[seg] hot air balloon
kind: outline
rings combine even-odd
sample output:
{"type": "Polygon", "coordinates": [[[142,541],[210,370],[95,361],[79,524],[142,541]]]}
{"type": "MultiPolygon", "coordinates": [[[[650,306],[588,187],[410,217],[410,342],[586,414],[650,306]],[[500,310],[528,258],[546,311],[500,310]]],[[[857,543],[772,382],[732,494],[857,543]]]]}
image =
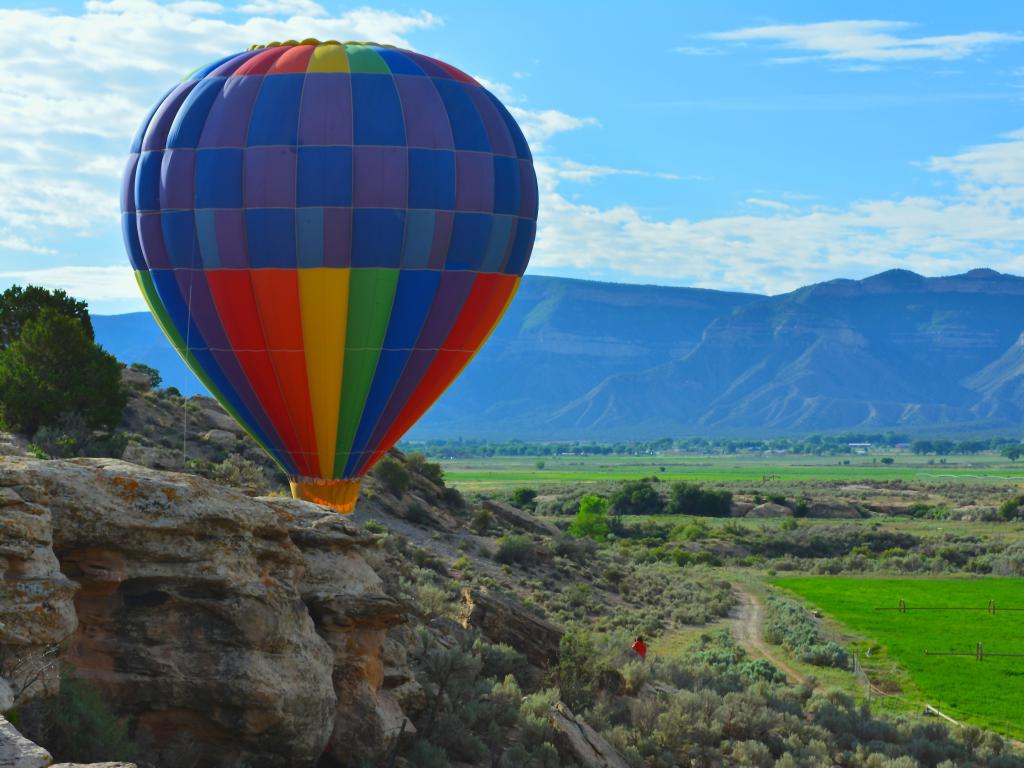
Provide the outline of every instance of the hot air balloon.
{"type": "Polygon", "coordinates": [[[381,44],[304,40],[255,47],[210,64],[171,89],[154,107],[135,136],[121,188],[123,235],[139,286],[159,325],[205,387],[287,473],[294,496],[352,511],[362,478],[447,388],[486,340],[512,299],[530,257],[536,230],[538,191],[530,150],[515,120],[497,98],[466,73],[425,55],[381,44]]]}

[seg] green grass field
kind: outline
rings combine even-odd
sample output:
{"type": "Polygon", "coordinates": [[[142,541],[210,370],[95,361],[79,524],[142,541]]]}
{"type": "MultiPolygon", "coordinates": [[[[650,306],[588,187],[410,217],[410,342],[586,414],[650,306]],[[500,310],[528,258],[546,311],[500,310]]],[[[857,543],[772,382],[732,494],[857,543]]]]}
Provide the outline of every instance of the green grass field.
{"type": "Polygon", "coordinates": [[[805,599],[864,641],[857,646],[863,650],[877,642],[870,658],[861,653],[862,662],[872,680],[884,688],[898,682],[905,700],[920,707],[927,702],[954,718],[1019,738],[1024,736],[1024,658],[988,657],[979,662],[973,656],[977,642],[981,642],[986,653],[1024,653],[1024,610],[1012,611],[1004,609],[1024,609],[1024,579],[885,579],[810,577],[778,579],[773,584],[805,599]],[[924,651],[973,654],[968,656],[927,656],[924,651]],[[907,613],[895,611],[901,597],[906,601],[907,613]],[[977,610],[914,610],[926,608],[973,608],[977,610]],[[995,600],[996,614],[985,611],[989,600],[995,600]],[[894,672],[893,661],[902,669],[894,672]]]}
{"type": "Polygon", "coordinates": [[[597,483],[655,475],[664,480],[761,484],[820,481],[837,481],[853,483],[864,481],[900,480],[933,483],[954,480],[966,482],[999,483],[1024,483],[1024,462],[1016,466],[1003,457],[992,454],[945,457],[945,464],[934,457],[895,454],[892,466],[877,462],[885,453],[872,456],[823,457],[786,455],[772,456],[745,454],[708,456],[676,455],[646,456],[560,456],[543,458],[544,468],[537,468],[538,457],[499,457],[441,460],[447,482],[463,491],[494,491],[525,485],[542,488],[575,483],[597,483]]]}

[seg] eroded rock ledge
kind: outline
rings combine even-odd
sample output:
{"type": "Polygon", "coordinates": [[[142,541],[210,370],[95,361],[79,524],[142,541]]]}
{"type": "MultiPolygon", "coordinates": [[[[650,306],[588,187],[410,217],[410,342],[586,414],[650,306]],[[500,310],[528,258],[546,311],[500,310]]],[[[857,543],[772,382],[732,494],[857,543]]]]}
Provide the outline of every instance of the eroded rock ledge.
{"type": "MultiPolygon", "coordinates": [[[[157,471],[110,459],[40,461],[22,456],[0,458],[0,568],[3,572],[0,647],[6,658],[28,658],[62,642],[61,663],[95,685],[116,710],[136,718],[140,758],[158,765],[249,766],[312,765],[325,749],[353,765],[400,728],[405,715],[386,688],[381,649],[387,629],[403,621],[403,608],[384,593],[380,578],[359,554],[376,541],[326,508],[282,498],[255,499],[195,476],[157,471]]],[[[56,684],[55,672],[49,672],[37,695],[56,684]]]]}

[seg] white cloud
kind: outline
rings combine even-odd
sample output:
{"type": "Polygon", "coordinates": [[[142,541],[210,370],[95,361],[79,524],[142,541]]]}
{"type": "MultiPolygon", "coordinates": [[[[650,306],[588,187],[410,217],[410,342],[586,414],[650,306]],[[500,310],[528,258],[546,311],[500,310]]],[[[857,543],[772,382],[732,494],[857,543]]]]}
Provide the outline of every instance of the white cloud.
{"type": "Polygon", "coordinates": [[[39,9],[0,8],[0,176],[0,225],[25,242],[33,240],[40,227],[88,233],[96,223],[117,220],[117,181],[130,140],[144,115],[160,95],[194,68],[255,43],[308,37],[311,31],[325,39],[359,39],[408,46],[407,34],[439,25],[442,20],[426,11],[405,14],[363,7],[326,17],[322,8],[311,0],[252,0],[254,15],[245,18],[210,0],[184,0],[165,4],[150,0],[87,0],[80,12],[39,9]]]}
{"type": "Polygon", "coordinates": [[[563,160],[557,166],[554,171],[560,179],[582,183],[588,183],[597,178],[609,176],[635,176],[655,178],[670,180],[679,180],[684,177],[673,173],[647,171],[630,169],[621,169],[607,166],[589,165],[570,160],[563,160]]]}
{"type": "Polygon", "coordinates": [[[104,267],[60,267],[49,269],[6,271],[0,272],[0,281],[11,281],[26,285],[30,284],[48,288],[62,288],[75,297],[91,301],[114,301],[139,297],[139,290],[132,271],[129,266],[108,266],[104,267]]]}
{"type": "MultiPolygon", "coordinates": [[[[0,10],[0,201],[0,250],[11,254],[0,278],[64,288],[93,301],[138,301],[138,292],[128,266],[25,269],[31,259],[47,257],[56,234],[88,233],[99,223],[108,228],[117,215],[117,179],[128,139],[156,97],[191,68],[253,43],[316,35],[408,45],[405,36],[442,23],[427,11],[404,14],[361,8],[330,17],[313,18],[319,6],[308,0],[289,0],[285,17],[269,13],[243,19],[216,2],[185,0],[166,5],[149,0],[90,0],[79,15],[46,10],[0,10]]],[[[566,186],[616,176],[680,179],[673,173],[590,164],[550,156],[548,145],[559,134],[599,125],[596,117],[578,117],[556,109],[531,109],[504,84],[488,82],[520,123],[534,151],[541,190],[541,218],[533,266],[552,269],[577,268],[590,273],[632,279],[773,292],[840,275],[863,276],[898,264],[928,274],[958,271],[971,264],[1024,272],[1024,130],[950,156],[924,159],[921,170],[954,181],[954,192],[942,196],[863,200],[844,207],[828,207],[795,194],[756,190],[736,215],[697,219],[654,219],[628,204],[604,207],[579,203],[564,191],[566,186]]],[[[718,34],[724,42],[776,44],[807,58],[829,59],[854,69],[903,60],[963,58],[998,43],[1016,42],[1018,36],[990,33],[913,38],[899,22],[832,22],[828,24],[764,27],[718,34]]]]}
{"type": "Polygon", "coordinates": [[[54,250],[28,241],[18,236],[12,235],[0,230],[0,249],[30,253],[41,254],[52,254],[56,253],[54,250]]]}
{"type": "Polygon", "coordinates": [[[302,15],[314,17],[326,16],[327,12],[323,7],[311,0],[253,0],[238,7],[239,12],[253,14],[261,14],[271,16],[302,15]]]}
{"type": "Polygon", "coordinates": [[[935,157],[930,159],[928,166],[931,170],[950,172],[963,181],[987,185],[1001,185],[1013,187],[1024,187],[1024,129],[1004,134],[1006,141],[974,147],[953,157],[935,157]]]}
{"type": "Polygon", "coordinates": [[[58,163],[52,165],[10,164],[0,162],[0,177],[5,181],[0,187],[0,222],[13,230],[38,233],[43,227],[52,234],[55,229],[70,230],[79,234],[88,234],[97,222],[115,220],[119,212],[116,180],[98,186],[94,179],[85,179],[72,174],[58,163]]]}
{"type": "Polygon", "coordinates": [[[947,196],[858,201],[844,208],[799,204],[797,196],[787,195],[793,206],[762,198],[749,198],[745,203],[767,210],[761,215],[748,214],[693,220],[682,218],[662,220],[646,217],[630,204],[606,208],[572,202],[561,190],[558,169],[541,160],[538,164],[541,198],[539,230],[532,266],[548,269],[574,269],[624,279],[678,282],[698,286],[775,293],[838,276],[861,277],[899,265],[928,275],[958,272],[975,265],[1015,272],[1024,272],[1024,130],[1007,135],[1003,141],[971,148],[953,156],[930,158],[926,167],[933,173],[952,174],[958,186],[947,196]]]}
{"type": "Polygon", "coordinates": [[[78,172],[89,175],[113,177],[119,179],[124,171],[126,161],[124,157],[112,155],[99,155],[84,161],[77,167],[78,172]]]}
{"type": "Polygon", "coordinates": [[[765,43],[796,52],[795,56],[774,59],[778,62],[787,63],[818,59],[842,61],[891,63],[895,62],[927,59],[956,60],[973,55],[995,45],[1022,42],[1024,35],[983,31],[955,34],[914,37],[903,32],[914,25],[907,22],[882,20],[840,20],[827,22],[752,27],[708,34],[708,39],[744,43],[765,43]]]}
{"type": "Polygon", "coordinates": [[[6,136],[0,133],[0,158],[16,158],[19,162],[38,163],[42,161],[53,153],[61,151],[58,146],[48,142],[22,137],[6,136]]]}
{"type": "MultiPolygon", "coordinates": [[[[555,109],[532,109],[522,105],[527,100],[508,84],[474,75],[475,79],[502,101],[516,120],[529,143],[534,154],[543,153],[546,149],[545,142],[560,133],[573,131],[586,127],[600,125],[595,117],[577,117],[555,109]]],[[[513,73],[518,77],[522,73],[513,73]]]]}
{"type": "Polygon", "coordinates": [[[838,71],[855,72],[875,72],[880,71],[885,68],[879,64],[862,63],[860,64],[855,64],[841,65],[834,68],[838,71]]]}
{"type": "Polygon", "coordinates": [[[786,204],[781,202],[763,198],[749,197],[745,202],[749,205],[771,209],[773,210],[784,211],[792,210],[792,206],[786,204]]]}
{"type": "Polygon", "coordinates": [[[677,46],[674,50],[678,53],[691,56],[710,56],[721,55],[725,53],[724,48],[705,46],[677,46]]]}
{"type": "Polygon", "coordinates": [[[592,117],[579,118],[554,109],[540,110],[530,110],[515,106],[509,106],[509,111],[515,118],[534,152],[542,152],[545,148],[545,142],[559,133],[575,130],[583,127],[599,125],[597,119],[592,117]]]}
{"type": "Polygon", "coordinates": [[[179,2],[172,3],[169,7],[173,10],[188,14],[197,15],[201,15],[218,14],[224,12],[224,6],[219,3],[206,0],[182,0],[179,2]]]}
{"type": "Polygon", "coordinates": [[[523,101],[522,97],[517,95],[514,91],[511,86],[500,82],[491,80],[477,75],[473,75],[474,79],[478,82],[485,88],[500,99],[506,106],[512,102],[523,101]]]}

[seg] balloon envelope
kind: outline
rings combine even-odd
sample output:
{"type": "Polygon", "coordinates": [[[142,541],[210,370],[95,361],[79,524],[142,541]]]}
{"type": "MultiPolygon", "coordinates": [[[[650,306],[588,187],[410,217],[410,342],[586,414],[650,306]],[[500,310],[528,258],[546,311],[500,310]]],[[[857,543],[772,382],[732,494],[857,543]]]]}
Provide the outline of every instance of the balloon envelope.
{"type": "Polygon", "coordinates": [[[533,246],[539,196],[529,147],[514,119],[499,101],[471,77],[442,62],[412,52],[381,45],[308,41],[269,46],[233,55],[200,70],[170,90],[147,117],[134,140],[122,187],[123,236],[140,286],[161,327],[203,384],[288,473],[294,494],[350,510],[358,493],[358,481],[445,390],[484,342],[513,297],[533,246]]]}

